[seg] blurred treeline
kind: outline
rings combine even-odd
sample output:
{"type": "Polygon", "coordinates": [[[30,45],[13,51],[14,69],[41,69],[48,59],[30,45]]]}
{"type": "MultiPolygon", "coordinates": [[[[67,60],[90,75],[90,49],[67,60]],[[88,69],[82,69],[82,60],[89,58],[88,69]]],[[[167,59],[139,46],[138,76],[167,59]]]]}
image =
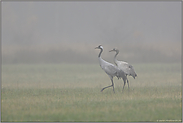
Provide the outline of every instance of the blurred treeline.
{"type": "MultiPolygon", "coordinates": [[[[100,44],[92,43],[78,43],[74,42],[76,43],[44,44],[45,43],[34,45],[2,45],[2,60],[3,64],[25,64],[29,63],[33,64],[38,63],[90,63],[98,63],[98,59],[97,59],[99,51],[100,50],[95,50],[94,48],[100,44]]],[[[102,44],[104,48],[104,51],[102,55],[103,59],[104,59],[110,62],[113,62],[114,53],[107,52],[113,48],[117,48],[121,51],[120,52],[117,57],[119,61],[120,60],[126,61],[130,63],[180,63],[181,59],[181,43],[175,42],[158,42],[160,43],[154,42],[156,43],[144,43],[124,44],[120,43],[116,44],[102,44]]]]}

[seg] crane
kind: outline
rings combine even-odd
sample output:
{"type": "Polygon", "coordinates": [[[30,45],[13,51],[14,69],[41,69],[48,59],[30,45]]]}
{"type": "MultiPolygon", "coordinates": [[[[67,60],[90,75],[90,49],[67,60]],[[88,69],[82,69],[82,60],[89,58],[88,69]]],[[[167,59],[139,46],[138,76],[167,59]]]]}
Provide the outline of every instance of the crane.
{"type": "Polygon", "coordinates": [[[104,46],[100,45],[94,49],[100,49],[100,54],[99,52],[98,58],[100,66],[106,73],[109,77],[111,79],[112,85],[102,88],[101,92],[105,89],[111,87],[113,87],[113,91],[115,94],[114,88],[113,77],[115,77],[115,75],[118,79],[121,78],[122,78],[125,84],[127,78],[126,77],[125,73],[116,66],[106,61],[101,58],[101,55],[103,51],[103,47],[104,46]]]}
{"type": "MultiPolygon", "coordinates": [[[[116,65],[117,65],[119,69],[123,70],[126,76],[127,77],[127,75],[132,76],[135,80],[135,77],[138,75],[135,73],[135,69],[134,71],[133,66],[126,62],[122,61],[118,61],[116,58],[116,57],[119,53],[119,50],[114,48],[113,49],[108,52],[110,52],[115,51],[116,53],[114,57],[114,61],[116,65]]],[[[128,86],[128,91],[129,89],[129,83],[128,78],[127,80],[128,86]]],[[[126,81],[124,81],[123,90],[124,88],[124,87],[126,83],[126,81]]]]}

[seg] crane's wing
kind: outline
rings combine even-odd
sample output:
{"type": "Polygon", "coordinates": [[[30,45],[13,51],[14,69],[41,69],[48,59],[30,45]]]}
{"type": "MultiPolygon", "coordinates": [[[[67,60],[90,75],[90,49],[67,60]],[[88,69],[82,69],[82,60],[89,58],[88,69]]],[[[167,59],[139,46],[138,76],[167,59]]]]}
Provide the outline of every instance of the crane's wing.
{"type": "Polygon", "coordinates": [[[126,62],[121,62],[123,61],[119,62],[117,63],[119,64],[117,64],[119,68],[125,72],[125,74],[130,75],[128,76],[133,76],[134,80],[137,75],[134,70],[132,65],[131,65],[126,62]]]}
{"type": "Polygon", "coordinates": [[[121,78],[124,80],[122,81],[126,81],[126,76],[124,72],[125,71],[120,70],[117,66],[111,65],[105,67],[105,72],[109,75],[116,76],[118,79],[121,78]]]}
{"type": "Polygon", "coordinates": [[[125,72],[119,69],[119,71],[118,71],[116,76],[117,76],[118,79],[121,78],[124,80],[122,81],[126,81],[127,78],[125,73],[123,73],[125,72]]]}
{"type": "Polygon", "coordinates": [[[115,76],[118,70],[117,67],[116,67],[113,65],[108,65],[103,68],[105,72],[109,75],[115,76]]]}

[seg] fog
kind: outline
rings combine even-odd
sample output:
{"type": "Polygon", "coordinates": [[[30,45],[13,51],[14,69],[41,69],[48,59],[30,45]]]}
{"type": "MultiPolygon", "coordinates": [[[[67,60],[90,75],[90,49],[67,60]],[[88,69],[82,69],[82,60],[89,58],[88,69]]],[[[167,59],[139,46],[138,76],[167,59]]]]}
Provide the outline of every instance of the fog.
{"type": "Polygon", "coordinates": [[[2,48],[2,58],[3,64],[24,63],[98,63],[97,57],[99,52],[100,51],[93,49],[101,43],[105,49],[102,55],[103,59],[112,62],[114,54],[107,52],[114,47],[120,49],[120,53],[117,58],[132,63],[147,63],[156,62],[160,63],[181,62],[181,2],[179,1],[145,2],[105,1],[101,2],[91,1],[87,2],[81,1],[66,1],[54,2],[50,1],[44,2],[45,1],[33,2],[17,2],[3,1],[1,6],[2,26],[2,42],[1,40],[2,48]]]}

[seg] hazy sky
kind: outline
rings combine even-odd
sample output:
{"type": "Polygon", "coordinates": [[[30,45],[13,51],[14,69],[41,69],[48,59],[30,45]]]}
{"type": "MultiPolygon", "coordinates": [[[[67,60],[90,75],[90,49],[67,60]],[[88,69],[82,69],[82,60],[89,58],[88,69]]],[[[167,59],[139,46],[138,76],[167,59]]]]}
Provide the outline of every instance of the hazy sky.
{"type": "Polygon", "coordinates": [[[101,44],[108,44],[115,43],[120,44],[120,42],[131,43],[138,42],[160,42],[158,41],[181,42],[181,2],[174,1],[168,2],[164,1],[158,2],[125,2],[121,1],[111,2],[110,1],[104,2],[94,2],[90,1],[88,2],[78,1],[74,2],[70,1],[68,2],[64,1],[58,2],[8,2],[2,1],[2,45],[11,44],[22,44],[24,45],[48,43],[50,44],[79,42],[88,44],[92,43],[101,44]]]}

